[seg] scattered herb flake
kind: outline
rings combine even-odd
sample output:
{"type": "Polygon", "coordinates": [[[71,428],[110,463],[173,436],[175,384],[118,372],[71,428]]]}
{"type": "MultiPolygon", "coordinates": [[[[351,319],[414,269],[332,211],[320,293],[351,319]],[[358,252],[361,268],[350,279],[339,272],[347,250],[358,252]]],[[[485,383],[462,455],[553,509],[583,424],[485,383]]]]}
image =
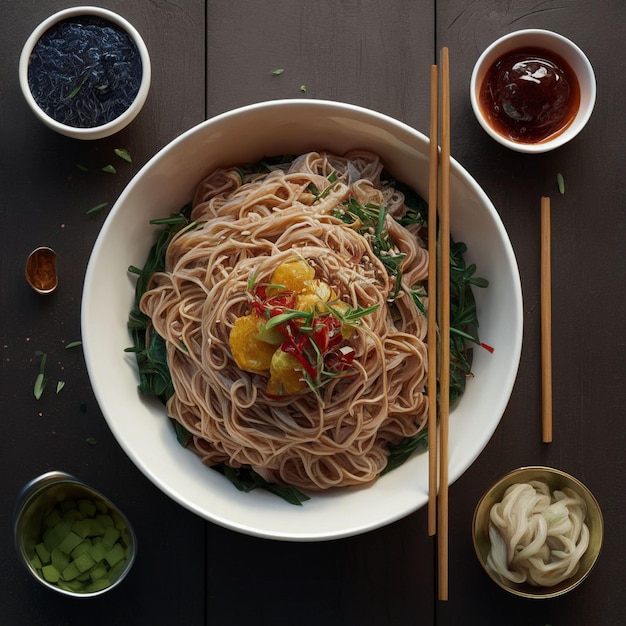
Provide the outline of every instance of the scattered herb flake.
{"type": "Polygon", "coordinates": [[[120,148],[115,148],[114,151],[117,156],[126,161],[130,163],[132,162],[132,158],[130,154],[126,149],[120,148]]]}
{"type": "Polygon", "coordinates": [[[565,192],[565,186],[564,179],[563,175],[559,172],[558,174],[557,172],[557,183],[560,194],[563,195],[565,192]]]}
{"type": "Polygon", "coordinates": [[[82,341],[80,340],[76,340],[78,341],[69,342],[65,347],[65,349],[71,349],[77,347],[82,346],[82,341]]]}
{"type": "Polygon", "coordinates": [[[272,70],[272,74],[275,76],[281,75],[285,70],[283,69],[285,68],[279,68],[272,70]]]}
{"type": "Polygon", "coordinates": [[[113,165],[109,164],[105,166],[102,169],[103,172],[114,174],[116,173],[116,169],[113,165]]]}
{"type": "Polygon", "coordinates": [[[88,168],[84,165],[80,163],[77,163],[76,166],[80,171],[85,172],[89,171],[88,168]]]}
{"type": "Polygon", "coordinates": [[[65,382],[63,381],[58,381],[57,384],[56,388],[56,392],[57,394],[62,390],[65,385],[65,382]]]}
{"type": "Polygon", "coordinates": [[[104,202],[93,207],[86,212],[87,215],[98,213],[108,206],[108,202],[104,202]]]}
{"type": "Polygon", "coordinates": [[[68,98],[71,99],[75,97],[88,79],[90,74],[88,72],[82,79],[80,83],[68,94],[68,98]]]}
{"type": "Polygon", "coordinates": [[[41,359],[39,367],[39,372],[36,378],[33,391],[35,397],[38,401],[42,396],[42,395],[47,383],[47,379],[45,376],[45,367],[47,359],[47,353],[41,353],[41,359]]]}
{"type": "Polygon", "coordinates": [[[97,442],[95,438],[93,437],[88,437],[86,440],[86,442],[90,445],[96,445],[97,442]]]}
{"type": "Polygon", "coordinates": [[[299,90],[304,93],[308,90],[307,89],[306,85],[302,84],[299,89],[301,89],[299,90]]]}

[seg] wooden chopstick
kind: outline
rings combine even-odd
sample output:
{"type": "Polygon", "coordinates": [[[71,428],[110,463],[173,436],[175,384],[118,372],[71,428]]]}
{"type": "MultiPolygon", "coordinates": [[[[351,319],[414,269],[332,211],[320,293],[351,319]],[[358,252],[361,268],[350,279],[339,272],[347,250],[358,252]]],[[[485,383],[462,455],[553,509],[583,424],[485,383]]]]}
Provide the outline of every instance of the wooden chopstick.
{"type": "Polygon", "coordinates": [[[540,289],[541,311],[541,369],[542,391],[542,442],[547,443],[552,442],[552,362],[551,329],[551,247],[550,243],[551,235],[550,197],[541,197],[541,285],[540,289]]]}
{"type": "Polygon", "coordinates": [[[428,367],[427,392],[429,400],[429,407],[427,420],[429,461],[428,504],[428,534],[433,537],[436,533],[437,519],[437,400],[437,287],[437,222],[439,153],[438,146],[438,119],[439,111],[438,66],[434,64],[431,68],[430,83],[431,88],[430,111],[429,196],[428,229],[428,247],[429,255],[428,278],[428,316],[427,323],[428,367]]]}
{"type": "Polygon", "coordinates": [[[439,425],[439,490],[437,518],[438,594],[439,600],[448,600],[448,430],[450,367],[450,105],[449,82],[449,58],[448,47],[441,49],[441,77],[440,81],[441,105],[441,195],[439,221],[440,247],[440,322],[440,347],[439,425]]]}

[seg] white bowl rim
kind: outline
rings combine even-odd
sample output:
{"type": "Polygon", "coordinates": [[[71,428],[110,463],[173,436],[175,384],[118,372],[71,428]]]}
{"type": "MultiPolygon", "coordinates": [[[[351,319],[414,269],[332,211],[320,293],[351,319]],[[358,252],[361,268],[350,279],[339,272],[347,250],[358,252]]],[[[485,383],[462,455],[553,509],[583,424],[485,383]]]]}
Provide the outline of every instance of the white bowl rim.
{"type": "Polygon", "coordinates": [[[21,51],[18,68],[20,85],[23,96],[38,119],[50,128],[66,136],[82,139],[100,139],[111,135],[127,126],[138,114],[142,108],[147,98],[151,82],[151,63],[148,49],[142,37],[135,27],[126,19],[117,13],[105,8],[87,5],[63,9],[53,14],[40,23],[32,32],[26,41],[21,51]],[[142,77],[137,95],[129,107],[116,118],[104,124],[93,127],[74,127],[63,124],[50,116],[41,109],[33,96],[28,83],[28,68],[31,54],[35,46],[44,33],[60,21],[73,17],[89,15],[99,17],[114,24],[126,32],[136,46],[139,53],[142,65],[142,77]]]}
{"type": "MultiPolygon", "coordinates": [[[[159,488],[171,498],[189,510],[208,520],[235,531],[254,536],[271,539],[294,541],[318,541],[347,537],[367,532],[394,522],[417,510],[426,503],[428,497],[421,493],[417,500],[404,503],[402,509],[380,519],[365,521],[340,530],[277,530],[257,526],[252,516],[245,521],[235,521],[207,511],[188,498],[181,496],[174,487],[164,484],[128,444],[107,414],[107,398],[93,376],[97,359],[88,342],[83,339],[83,350],[94,393],[105,418],[118,443],[139,469],[159,488]]],[[[410,133],[416,140],[428,143],[428,138],[417,130],[384,114],[357,105],[327,100],[314,100],[297,98],[259,102],[243,106],[217,115],[189,129],[174,139],[160,150],[147,162],[126,187],[109,213],[95,242],[85,275],[81,314],[81,325],[83,330],[89,326],[91,312],[89,303],[97,288],[93,276],[96,271],[97,261],[105,242],[108,229],[143,173],[149,172],[152,167],[195,133],[200,133],[224,120],[253,112],[257,109],[288,106],[309,107],[362,114],[410,133]]],[[[485,193],[469,173],[452,158],[451,163],[451,172],[458,177],[477,195],[488,210],[496,228],[506,244],[504,252],[508,263],[513,270],[513,309],[518,313],[516,321],[510,328],[511,335],[516,339],[510,353],[510,369],[502,387],[504,392],[493,406],[498,419],[482,432],[480,443],[464,461],[463,465],[454,466],[449,473],[449,484],[453,483],[476,459],[487,444],[501,419],[509,400],[514,385],[521,356],[523,328],[523,315],[521,281],[514,253],[500,217],[485,193]]]]}
{"type": "MultiPolygon", "coordinates": [[[[491,43],[481,54],[475,64],[470,79],[470,99],[472,108],[476,118],[487,134],[501,144],[515,151],[525,153],[542,153],[553,150],[562,146],[570,141],[582,131],[592,115],[597,95],[597,90],[595,74],[592,66],[587,56],[579,46],[571,40],[556,32],[544,29],[531,28],[514,31],[504,35],[491,43]],[[545,42],[544,47],[550,49],[546,42],[557,42],[561,50],[569,50],[572,58],[567,58],[561,51],[556,52],[572,65],[571,59],[576,58],[584,72],[582,76],[577,72],[577,77],[581,87],[582,97],[583,83],[588,92],[586,103],[581,102],[581,106],[575,119],[566,130],[548,141],[532,144],[513,141],[501,135],[486,121],[479,105],[477,94],[479,88],[478,81],[482,77],[481,73],[487,61],[491,64],[500,55],[499,50],[502,46],[507,46],[515,40],[521,39],[528,37],[545,42]]],[[[539,43],[534,42],[525,44],[543,47],[539,43]]]]}

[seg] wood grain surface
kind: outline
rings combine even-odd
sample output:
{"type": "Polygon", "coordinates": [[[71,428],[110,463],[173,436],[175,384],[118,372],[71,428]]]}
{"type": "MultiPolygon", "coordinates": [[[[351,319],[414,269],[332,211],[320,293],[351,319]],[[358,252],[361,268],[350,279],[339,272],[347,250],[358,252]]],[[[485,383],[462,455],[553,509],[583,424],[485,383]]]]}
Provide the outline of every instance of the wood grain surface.
{"type": "Polygon", "coordinates": [[[622,76],[626,4],[620,0],[312,0],[104,0],[96,4],[117,11],[132,22],[147,42],[153,64],[153,86],[142,114],[118,136],[93,142],[82,142],[55,135],[34,118],[20,93],[17,69],[21,47],[36,24],[68,4],[59,0],[4,0],[0,5],[0,140],[0,418],[3,422],[0,471],[0,622],[8,626],[110,624],[395,626],[415,625],[610,626],[622,623],[626,611],[622,566],[626,545],[624,386],[624,263],[626,139],[623,111],[626,89],[622,76]],[[80,338],[80,306],[84,274],[91,250],[107,212],[130,179],[152,155],[178,135],[204,119],[245,104],[281,98],[332,99],[370,107],[428,133],[430,68],[442,46],[449,47],[451,76],[451,152],[485,190],[501,215],[517,256],[524,296],[524,343],[517,382],[502,421],[485,450],[449,491],[449,601],[436,601],[436,553],[434,539],[428,536],[425,508],[386,527],[357,537],[321,543],[283,543],[246,536],[209,524],[169,499],[134,466],[111,434],[94,398],[80,349],[65,350],[65,344],[80,338]],[[509,470],[529,464],[547,464],[572,473],[590,487],[602,506],[605,522],[605,547],[591,576],[566,597],[534,602],[510,596],[493,584],[474,557],[470,530],[474,507],[487,486],[509,470]],[[574,141],[552,153],[531,156],[508,151],[487,136],[472,115],[468,93],[471,68],[483,49],[500,35],[522,28],[547,28],[573,39],[587,54],[596,72],[599,99],[589,124],[574,141]],[[33,581],[17,560],[12,539],[12,509],[21,485],[49,469],[63,469],[90,482],[122,507],[135,526],[140,545],[137,562],[124,584],[106,596],[82,603],[56,596],[33,581]],[[541,442],[540,299],[540,196],[551,196],[552,278],[553,443],[541,442]],[[51,245],[59,255],[60,288],[44,299],[30,290],[23,275],[27,254],[38,245],[51,245]],[[62,379],[66,387],[37,401],[32,393],[40,352],[47,353],[51,389],[62,379]],[[121,162],[112,151],[126,147],[134,162],[121,162]],[[89,208],[107,202],[102,214],[86,215],[89,208]],[[558,193],[557,173],[564,176],[565,194],[558,193]],[[109,163],[116,164],[117,175],[101,171],[109,163]]]}

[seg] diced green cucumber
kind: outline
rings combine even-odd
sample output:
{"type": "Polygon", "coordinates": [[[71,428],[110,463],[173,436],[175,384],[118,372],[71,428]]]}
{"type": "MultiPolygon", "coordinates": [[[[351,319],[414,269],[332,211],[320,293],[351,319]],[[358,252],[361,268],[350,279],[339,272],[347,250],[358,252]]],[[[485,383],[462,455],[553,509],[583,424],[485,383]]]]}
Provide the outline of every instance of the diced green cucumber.
{"type": "Polygon", "coordinates": [[[51,583],[56,583],[59,581],[60,575],[59,571],[53,564],[43,566],[42,571],[43,576],[45,580],[51,583]]]}
{"type": "Polygon", "coordinates": [[[108,578],[104,577],[100,579],[89,584],[85,588],[85,592],[94,592],[103,590],[110,586],[112,581],[108,578]]]}
{"type": "Polygon", "coordinates": [[[49,529],[44,533],[43,542],[50,553],[56,546],[57,548],[71,530],[71,523],[66,520],[61,520],[57,525],[49,529]]]}
{"type": "Polygon", "coordinates": [[[66,553],[62,551],[60,547],[58,547],[53,549],[51,553],[51,562],[53,566],[57,568],[58,571],[61,571],[70,564],[70,558],[66,553]]]}
{"type": "Polygon", "coordinates": [[[97,508],[94,502],[90,500],[85,499],[81,499],[78,503],[78,508],[85,517],[92,517],[96,514],[97,508]]]}
{"type": "Polygon", "coordinates": [[[61,577],[66,581],[74,580],[80,573],[75,563],[71,562],[61,573],[61,577]]]}
{"type": "Polygon", "coordinates": [[[94,560],[90,557],[88,553],[85,552],[79,556],[73,561],[80,573],[83,573],[87,571],[96,564],[94,560]]]}
{"type": "Polygon", "coordinates": [[[43,564],[46,564],[50,562],[51,554],[50,552],[43,542],[36,544],[35,550],[38,556],[43,564]]]}
{"type": "Polygon", "coordinates": [[[122,560],[126,558],[125,551],[124,547],[120,544],[116,544],[105,554],[105,561],[111,566],[113,566],[122,560]]]}
{"type": "Polygon", "coordinates": [[[60,522],[62,518],[59,510],[55,508],[47,515],[44,521],[46,527],[51,528],[55,526],[60,522]]]}
{"type": "Polygon", "coordinates": [[[98,563],[103,560],[107,552],[107,548],[104,546],[103,542],[97,542],[99,543],[94,543],[89,551],[90,556],[94,561],[98,563]]]}
{"type": "Polygon", "coordinates": [[[105,589],[121,576],[131,556],[131,534],[122,518],[111,510],[100,500],[81,499],[62,501],[47,513],[43,519],[41,537],[31,542],[28,552],[30,563],[43,579],[65,590],[80,593],[88,593],[105,589]]]}
{"type": "Polygon", "coordinates": [[[81,555],[86,552],[87,552],[92,548],[92,544],[90,539],[84,540],[73,549],[70,555],[72,559],[77,559],[81,555]]]}
{"type": "Polygon", "coordinates": [[[99,564],[92,568],[89,574],[91,581],[94,582],[106,576],[109,571],[105,564],[99,564]]]}
{"type": "Polygon", "coordinates": [[[105,547],[110,549],[117,542],[120,537],[120,531],[113,526],[111,526],[106,528],[103,538],[103,543],[105,547]]]}
{"type": "Polygon", "coordinates": [[[60,502],[60,508],[61,512],[65,512],[69,510],[76,509],[77,507],[76,501],[72,499],[65,499],[60,502]]]}
{"type": "Polygon", "coordinates": [[[37,569],[42,569],[43,565],[39,556],[35,553],[30,559],[29,562],[32,568],[37,569]]]}
{"type": "Polygon", "coordinates": [[[114,527],[114,521],[110,514],[101,514],[96,516],[96,520],[100,522],[105,529],[109,527],[114,527]]]}
{"type": "Polygon", "coordinates": [[[84,519],[76,520],[72,525],[72,531],[84,539],[90,534],[92,525],[92,520],[83,518],[84,519]]]}
{"type": "Polygon", "coordinates": [[[70,530],[64,538],[60,543],[58,547],[67,554],[71,554],[72,550],[82,542],[82,538],[74,532],[70,530]]]}

